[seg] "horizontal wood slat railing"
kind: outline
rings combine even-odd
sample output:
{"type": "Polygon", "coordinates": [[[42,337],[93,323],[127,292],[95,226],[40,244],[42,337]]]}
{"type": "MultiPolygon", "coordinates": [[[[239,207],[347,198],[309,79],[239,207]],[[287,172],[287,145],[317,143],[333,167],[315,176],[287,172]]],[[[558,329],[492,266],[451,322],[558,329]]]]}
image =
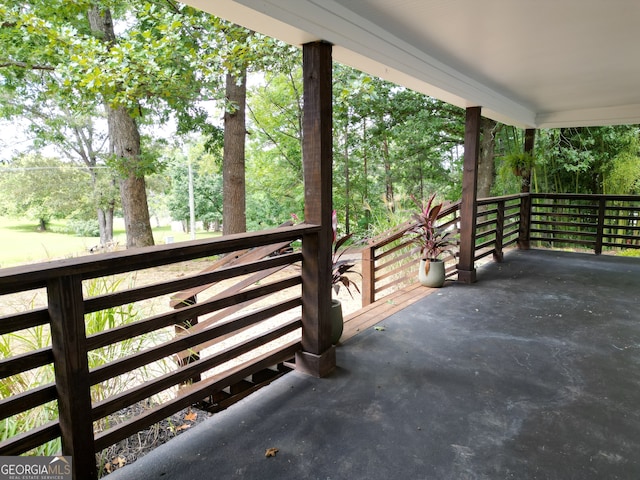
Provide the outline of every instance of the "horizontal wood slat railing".
{"type": "MultiPolygon", "coordinates": [[[[420,257],[411,251],[416,247],[407,233],[413,223],[408,221],[369,240],[362,250],[362,307],[366,306],[401,288],[417,282],[417,272],[420,257]]],[[[459,202],[442,207],[438,219],[438,226],[458,232],[459,224],[459,202]]],[[[446,277],[451,279],[457,275],[456,262],[456,257],[449,255],[442,258],[445,262],[446,277]]]]}
{"type": "MultiPolygon", "coordinates": [[[[477,210],[474,261],[477,262],[491,255],[495,261],[502,261],[504,249],[515,245],[526,250],[532,241],[536,246],[551,248],[561,245],[593,249],[597,255],[605,249],[640,248],[640,196],[616,195],[544,194],[522,193],[514,195],[477,199],[477,210]]],[[[415,273],[418,257],[410,253],[412,248],[410,239],[406,234],[412,225],[409,221],[370,240],[362,251],[363,286],[362,291],[362,303],[364,307],[416,281],[415,273]]],[[[440,212],[441,225],[459,229],[459,202],[440,212]]],[[[446,276],[453,278],[457,272],[455,258],[449,257],[446,276]]]]}
{"type": "MultiPolygon", "coordinates": [[[[21,455],[61,438],[66,454],[73,455],[77,479],[96,477],[96,453],[196,402],[221,395],[228,388],[264,370],[287,361],[301,350],[301,293],[303,278],[316,279],[312,272],[300,273],[301,253],[288,247],[295,241],[317,240],[319,226],[297,225],[265,231],[16,267],[0,270],[0,301],[11,293],[43,298],[42,303],[26,301],[22,308],[0,317],[0,420],[11,426],[12,420],[39,411],[49,412],[22,430],[1,429],[0,455],[21,455]],[[127,275],[163,266],[173,266],[148,284],[91,290],[90,285],[127,275]],[[146,401],[144,412],[118,424],[112,423],[110,415],[146,401]],[[182,262],[204,259],[211,264],[196,274],[182,275],[182,262]],[[103,319],[99,329],[91,326],[95,318],[103,319]],[[215,293],[204,294],[213,285],[215,293]],[[145,302],[156,302],[151,310],[145,302]]],[[[506,247],[529,248],[530,243],[544,247],[577,246],[590,248],[598,254],[613,248],[640,248],[640,197],[616,195],[522,194],[478,200],[474,261],[491,256],[499,262],[506,247]]],[[[411,224],[406,223],[369,241],[362,251],[363,307],[415,282],[419,256],[412,253],[414,246],[406,234],[411,224]]],[[[438,225],[459,232],[460,216],[459,202],[441,209],[438,225]]],[[[454,279],[457,273],[457,255],[445,259],[447,278],[454,279]]]]}
{"type": "Polygon", "coordinates": [[[520,220],[521,195],[503,196],[480,199],[477,201],[478,209],[476,220],[476,232],[474,261],[478,261],[492,254],[494,261],[501,261],[503,257],[503,250],[518,241],[520,220]]]}
{"type": "Polygon", "coordinates": [[[0,377],[3,381],[0,402],[0,419],[9,422],[43,409],[54,413],[22,431],[9,432],[4,428],[0,455],[20,455],[60,437],[66,454],[74,456],[74,478],[96,478],[96,453],[191,405],[204,400],[246,378],[293,358],[301,350],[302,254],[284,246],[319,235],[320,226],[298,225],[270,230],[43,263],[0,270],[0,296],[27,292],[44,297],[45,307],[26,305],[22,311],[0,317],[0,330],[4,347],[0,354],[0,377]],[[90,293],[90,284],[160,266],[174,266],[150,284],[90,293]],[[180,262],[200,259],[214,263],[217,268],[182,276],[180,262]],[[144,401],[144,412],[116,425],[108,416],[144,401]],[[219,288],[208,298],[199,298],[197,304],[184,301],[213,285],[219,288]],[[87,333],[94,315],[104,315],[104,329],[87,333]],[[184,352],[198,354],[188,362],[177,361],[184,352]],[[40,345],[21,342],[30,335],[44,343],[40,345]],[[143,313],[146,304],[153,304],[153,312],[143,313]],[[232,253],[217,261],[208,260],[214,256],[232,253]],[[273,281],[267,274],[281,272],[273,281]],[[186,385],[193,378],[201,381],[186,385]]]}
{"type": "Polygon", "coordinates": [[[575,194],[531,194],[531,219],[530,240],[547,248],[574,246],[591,249],[598,255],[605,249],[640,248],[640,197],[628,195],[597,195],[575,194]]]}

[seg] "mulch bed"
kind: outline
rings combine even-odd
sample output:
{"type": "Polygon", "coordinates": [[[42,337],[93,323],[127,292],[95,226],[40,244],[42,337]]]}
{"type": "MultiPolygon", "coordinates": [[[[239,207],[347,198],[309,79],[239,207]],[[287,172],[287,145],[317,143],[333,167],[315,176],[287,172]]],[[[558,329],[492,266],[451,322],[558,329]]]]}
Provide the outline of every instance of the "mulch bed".
{"type": "MultiPolygon", "coordinates": [[[[209,418],[213,414],[193,407],[189,407],[178,412],[170,417],[139,432],[113,445],[96,455],[99,476],[104,476],[142,457],[152,450],[209,418]]],[[[148,408],[144,401],[120,411],[110,416],[108,420],[111,426],[122,423],[142,413],[148,408]]]]}

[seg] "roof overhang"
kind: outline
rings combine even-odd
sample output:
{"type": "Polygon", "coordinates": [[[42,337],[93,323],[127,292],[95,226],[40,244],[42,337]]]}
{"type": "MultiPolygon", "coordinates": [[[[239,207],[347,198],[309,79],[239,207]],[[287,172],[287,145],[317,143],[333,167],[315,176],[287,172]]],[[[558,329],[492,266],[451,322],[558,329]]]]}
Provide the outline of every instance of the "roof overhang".
{"type": "Polygon", "coordinates": [[[637,49],[640,44],[640,3],[636,0],[482,0],[185,0],[188,4],[243,26],[294,45],[317,41],[332,42],[334,60],[461,107],[482,106],[484,116],[509,124],[531,128],[624,124],[640,123],[640,66],[637,49]]]}

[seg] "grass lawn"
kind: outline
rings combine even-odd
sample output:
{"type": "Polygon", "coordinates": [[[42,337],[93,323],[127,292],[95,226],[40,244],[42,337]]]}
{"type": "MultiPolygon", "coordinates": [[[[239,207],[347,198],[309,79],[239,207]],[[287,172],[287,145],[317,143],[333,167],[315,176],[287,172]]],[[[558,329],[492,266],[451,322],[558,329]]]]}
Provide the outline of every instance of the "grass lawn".
{"type": "MultiPolygon", "coordinates": [[[[55,221],[50,224],[49,231],[43,232],[37,231],[37,222],[12,218],[0,217],[0,268],[5,268],[26,263],[41,262],[57,259],[75,257],[89,254],[89,249],[99,244],[99,237],[81,237],[66,233],[56,233],[64,230],[64,221],[55,221]]],[[[153,228],[155,244],[164,244],[168,236],[173,238],[174,242],[186,241],[190,239],[189,233],[173,232],[169,226],[153,228]]],[[[123,222],[116,220],[114,226],[114,240],[119,246],[124,247],[126,240],[123,222]]],[[[219,233],[207,232],[197,232],[196,238],[204,238],[219,235],[219,233]]]]}

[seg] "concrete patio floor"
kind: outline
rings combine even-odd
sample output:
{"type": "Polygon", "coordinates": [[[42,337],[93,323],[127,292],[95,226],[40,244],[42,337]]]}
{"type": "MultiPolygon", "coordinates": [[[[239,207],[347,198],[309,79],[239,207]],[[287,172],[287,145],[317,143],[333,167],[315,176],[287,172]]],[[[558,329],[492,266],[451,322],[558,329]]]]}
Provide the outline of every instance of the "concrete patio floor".
{"type": "Polygon", "coordinates": [[[535,250],[508,252],[502,264],[491,263],[478,269],[478,282],[470,286],[451,284],[352,338],[337,348],[338,368],[329,378],[317,379],[293,372],[106,478],[110,480],[179,479],[577,479],[640,479],[640,259],[535,250]],[[265,458],[267,448],[278,448],[276,457],[265,458]]]}

